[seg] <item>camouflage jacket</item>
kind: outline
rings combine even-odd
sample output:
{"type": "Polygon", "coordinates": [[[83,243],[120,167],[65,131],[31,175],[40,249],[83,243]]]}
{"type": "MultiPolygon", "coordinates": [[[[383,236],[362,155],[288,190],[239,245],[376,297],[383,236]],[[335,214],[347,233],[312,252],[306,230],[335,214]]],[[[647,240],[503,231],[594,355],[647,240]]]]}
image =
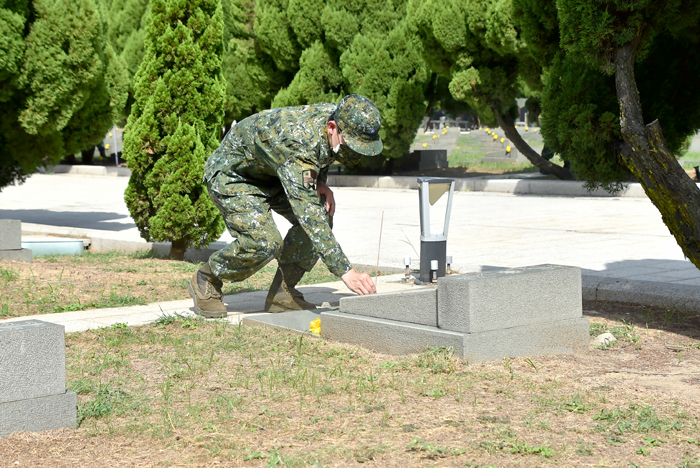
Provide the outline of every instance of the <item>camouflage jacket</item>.
{"type": "Polygon", "coordinates": [[[310,239],[317,252],[332,273],[341,276],[353,268],[336,240],[326,219],[325,207],[318,200],[316,185],[318,179],[325,181],[328,168],[333,161],[333,154],[328,143],[327,126],[328,118],[336,110],[336,104],[323,103],[313,105],[272,109],[250,116],[233,126],[217,150],[209,158],[204,169],[204,179],[212,189],[224,195],[233,195],[237,184],[248,183],[261,187],[282,185],[296,218],[310,239]]]}

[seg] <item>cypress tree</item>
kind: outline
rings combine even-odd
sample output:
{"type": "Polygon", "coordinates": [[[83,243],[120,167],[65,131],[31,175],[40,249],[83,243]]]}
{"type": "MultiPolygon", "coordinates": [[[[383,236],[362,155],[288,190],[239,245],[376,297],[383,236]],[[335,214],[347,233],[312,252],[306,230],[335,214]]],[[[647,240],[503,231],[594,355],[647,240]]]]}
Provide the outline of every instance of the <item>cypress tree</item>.
{"type": "Polygon", "coordinates": [[[133,85],[134,77],[144,55],[144,47],[145,27],[149,10],[149,0],[112,0],[109,4],[108,12],[109,32],[110,41],[116,53],[125,64],[128,75],[128,87],[129,97],[126,108],[126,115],[128,115],[133,101],[133,85]]]}
{"type": "Polygon", "coordinates": [[[206,159],[218,147],[222,124],[225,89],[221,74],[223,21],[221,0],[152,0],[150,14],[146,29],[145,56],[135,77],[135,101],[125,130],[124,151],[128,166],[132,173],[125,195],[127,205],[142,237],[149,241],[172,241],[171,257],[182,260],[187,247],[201,248],[216,240],[223,231],[224,225],[202,182],[203,169],[206,159]]]}
{"type": "Polygon", "coordinates": [[[537,90],[541,69],[530,55],[513,20],[512,0],[485,0],[470,2],[455,0],[409,0],[408,17],[413,31],[421,38],[425,52],[424,57],[434,72],[441,74],[450,80],[449,88],[454,98],[465,102],[478,111],[481,121],[489,125],[498,124],[503,130],[506,136],[531,163],[562,179],[574,179],[573,175],[566,169],[556,165],[543,158],[526,143],[515,129],[514,117],[517,113],[515,98],[524,94],[523,80],[531,90],[537,90]]]}
{"type": "Polygon", "coordinates": [[[228,126],[233,120],[239,120],[270,107],[271,101],[280,89],[291,81],[293,74],[281,70],[270,55],[264,52],[254,32],[255,4],[252,0],[222,0],[225,21],[224,26],[224,48],[222,62],[223,73],[226,81],[225,122],[228,126]]]}
{"type": "Polygon", "coordinates": [[[271,105],[275,107],[338,101],[345,94],[356,93],[365,95],[375,102],[383,118],[383,124],[380,133],[385,146],[381,157],[363,158],[359,170],[390,165],[390,161],[407,153],[426,109],[426,94],[431,75],[421,55],[422,45],[412,37],[404,21],[406,1],[402,0],[391,2],[379,0],[288,0],[263,0],[256,3],[254,31],[263,51],[267,51],[279,69],[294,72],[291,81],[275,95],[271,105]]]}
{"type": "Polygon", "coordinates": [[[0,187],[23,179],[41,165],[55,164],[64,156],[99,142],[115,120],[121,118],[126,97],[127,81],[123,63],[119,60],[109,42],[104,12],[94,0],[19,0],[0,4],[0,102],[4,109],[0,116],[0,187]]]}

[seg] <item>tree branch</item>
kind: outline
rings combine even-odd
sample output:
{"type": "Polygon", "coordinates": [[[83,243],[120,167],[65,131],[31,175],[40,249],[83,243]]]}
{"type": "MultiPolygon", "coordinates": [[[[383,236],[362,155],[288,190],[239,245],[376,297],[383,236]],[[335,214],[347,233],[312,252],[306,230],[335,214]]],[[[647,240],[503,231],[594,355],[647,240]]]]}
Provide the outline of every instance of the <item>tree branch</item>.
{"type": "Polygon", "coordinates": [[[503,130],[506,136],[525,157],[534,165],[554,175],[558,178],[564,180],[576,180],[572,173],[568,170],[560,166],[556,165],[545,159],[531,148],[527,142],[525,142],[516,129],[513,119],[510,115],[505,114],[501,114],[494,109],[495,114],[499,125],[503,130]]]}

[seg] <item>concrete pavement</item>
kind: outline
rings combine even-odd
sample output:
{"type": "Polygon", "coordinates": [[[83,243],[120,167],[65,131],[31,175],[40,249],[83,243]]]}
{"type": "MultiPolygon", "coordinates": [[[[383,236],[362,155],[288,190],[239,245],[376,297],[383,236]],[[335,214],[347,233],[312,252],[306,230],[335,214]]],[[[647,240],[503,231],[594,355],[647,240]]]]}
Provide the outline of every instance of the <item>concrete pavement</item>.
{"type": "MultiPolygon", "coordinates": [[[[509,181],[514,193],[470,190],[455,192],[448,238],[448,255],[453,256],[453,268],[468,272],[494,267],[513,267],[550,263],[582,267],[584,277],[584,297],[614,300],[631,300],[643,297],[648,304],[683,306],[700,310],[700,270],[687,260],[664,224],[658,211],[644,195],[633,196],[633,187],[624,197],[603,196],[537,195],[522,193],[523,181],[495,180],[498,190],[507,190],[509,181]]],[[[128,178],[122,177],[58,174],[35,174],[23,185],[6,187],[0,194],[0,218],[23,220],[23,234],[56,234],[88,237],[94,250],[114,248],[124,250],[159,248],[165,253],[167,246],[151,246],[141,239],[123,200],[123,194],[128,178]]],[[[417,190],[403,188],[389,189],[339,186],[343,179],[338,178],[334,189],[337,203],[334,232],[352,263],[375,265],[379,253],[379,265],[387,267],[403,267],[402,258],[411,255],[414,269],[419,267],[420,227],[417,190]]],[[[189,300],[182,304],[150,306],[154,313],[189,310],[189,300]]],[[[441,228],[444,199],[433,206],[434,229],[441,228]]],[[[326,287],[332,295],[318,303],[345,293],[340,284],[326,287]]],[[[282,217],[275,217],[283,235],[290,226],[282,217]]],[[[556,192],[560,181],[551,181],[548,191],[556,192]]],[[[219,240],[222,246],[232,239],[226,232],[219,240]]],[[[94,318],[103,312],[85,311],[94,318]]],[[[378,185],[380,177],[364,184],[378,185]]],[[[529,181],[543,186],[549,181],[529,181]]],[[[244,301],[241,294],[232,303],[244,301]]],[[[394,186],[401,186],[401,181],[394,179],[394,186]]]]}

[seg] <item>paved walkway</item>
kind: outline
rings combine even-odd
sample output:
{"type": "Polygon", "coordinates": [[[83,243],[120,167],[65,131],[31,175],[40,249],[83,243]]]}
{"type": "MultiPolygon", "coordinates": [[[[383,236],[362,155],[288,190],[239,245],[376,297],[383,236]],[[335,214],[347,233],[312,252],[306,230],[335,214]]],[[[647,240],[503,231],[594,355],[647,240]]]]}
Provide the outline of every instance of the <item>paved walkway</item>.
{"type": "MultiPolygon", "coordinates": [[[[477,271],[487,267],[514,267],[547,263],[580,266],[587,277],[640,285],[668,291],[666,295],[670,301],[682,290],[693,292],[700,290],[700,271],[687,260],[664,224],[658,211],[646,197],[594,197],[461,191],[455,192],[448,238],[448,255],[453,256],[453,267],[461,272],[477,271]]],[[[0,218],[22,220],[24,232],[88,235],[94,244],[102,239],[118,240],[125,245],[144,245],[122,199],[128,179],[124,177],[94,176],[63,174],[51,175],[35,174],[23,185],[6,187],[0,194],[0,218]]],[[[411,256],[413,269],[419,268],[420,228],[417,190],[337,187],[335,191],[337,204],[334,232],[351,262],[376,266],[378,255],[380,266],[403,267],[404,256],[411,256]]],[[[149,310],[155,313],[188,310],[189,300],[179,304],[151,306],[149,310]]],[[[433,207],[434,230],[441,228],[442,217],[439,211],[444,209],[444,198],[433,207]]],[[[275,217],[283,234],[290,226],[282,218],[275,217]]],[[[328,286],[335,295],[345,293],[340,286],[328,286]]],[[[219,241],[228,243],[232,238],[226,232],[219,241]]],[[[103,312],[85,311],[88,317],[95,317],[103,312]]],[[[130,308],[136,316],[144,311],[140,308],[130,308]]]]}

